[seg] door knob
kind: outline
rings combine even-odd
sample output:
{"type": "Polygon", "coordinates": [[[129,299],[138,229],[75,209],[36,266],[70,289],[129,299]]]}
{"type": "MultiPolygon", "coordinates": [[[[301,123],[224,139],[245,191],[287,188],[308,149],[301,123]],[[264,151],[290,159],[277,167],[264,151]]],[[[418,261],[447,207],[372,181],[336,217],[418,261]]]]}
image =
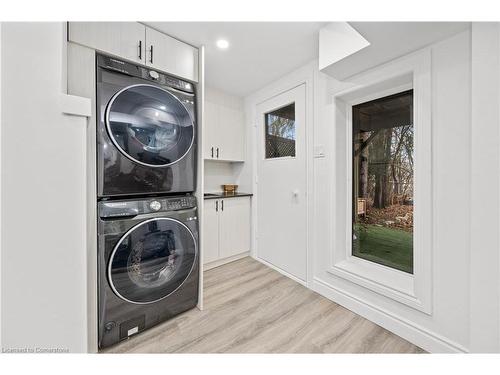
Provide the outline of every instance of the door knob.
{"type": "Polygon", "coordinates": [[[295,191],[294,189],[292,193],[294,198],[298,198],[299,194],[299,190],[297,188],[295,191]]]}

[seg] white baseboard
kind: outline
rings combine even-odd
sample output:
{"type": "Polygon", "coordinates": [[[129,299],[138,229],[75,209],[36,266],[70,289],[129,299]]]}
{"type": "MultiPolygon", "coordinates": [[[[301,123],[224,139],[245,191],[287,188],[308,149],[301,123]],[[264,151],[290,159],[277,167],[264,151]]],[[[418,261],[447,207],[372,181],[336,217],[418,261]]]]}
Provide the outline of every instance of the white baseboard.
{"type": "Polygon", "coordinates": [[[432,332],[403,318],[397,316],[385,310],[365,302],[351,294],[338,288],[334,288],[330,285],[315,277],[310,288],[311,289],[329,299],[384,328],[431,353],[467,353],[468,349],[442,336],[432,332]]]}
{"type": "Polygon", "coordinates": [[[306,287],[307,287],[307,282],[304,280],[300,279],[293,275],[287,272],[268,262],[258,257],[254,257],[252,258],[272,269],[293,280],[306,287]]]}
{"type": "Polygon", "coordinates": [[[203,265],[203,270],[206,271],[223,265],[241,259],[245,257],[250,256],[250,252],[243,252],[245,253],[237,254],[237,255],[222,259],[217,260],[203,265]]]}

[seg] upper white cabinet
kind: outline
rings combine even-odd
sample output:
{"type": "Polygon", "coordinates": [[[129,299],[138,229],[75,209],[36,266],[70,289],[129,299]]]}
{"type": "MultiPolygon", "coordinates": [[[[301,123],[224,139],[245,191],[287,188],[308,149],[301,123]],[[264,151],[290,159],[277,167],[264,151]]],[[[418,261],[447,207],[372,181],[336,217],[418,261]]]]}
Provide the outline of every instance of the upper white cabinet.
{"type": "Polygon", "coordinates": [[[160,70],[173,75],[196,82],[198,81],[198,49],[137,22],[70,22],[68,29],[68,40],[82,45],[160,70]]]}
{"type": "Polygon", "coordinates": [[[68,40],[94,49],[112,54],[135,62],[144,64],[146,60],[145,55],[146,46],[145,35],[145,26],[135,22],[70,22],[68,32],[68,40]]]}
{"type": "Polygon", "coordinates": [[[146,26],[146,32],[147,54],[146,65],[150,66],[156,69],[170,73],[180,77],[187,78],[193,81],[198,81],[198,49],[146,26]]]}
{"type": "Polygon", "coordinates": [[[217,159],[218,130],[219,114],[219,106],[211,101],[205,100],[204,115],[205,120],[204,123],[205,128],[203,133],[204,151],[204,159],[217,159]]]}
{"type": "Polygon", "coordinates": [[[245,142],[244,119],[244,115],[242,111],[226,107],[221,107],[220,111],[219,126],[217,133],[220,139],[220,145],[219,158],[223,160],[243,161],[245,158],[245,142]]]}
{"type": "Polygon", "coordinates": [[[244,161],[246,152],[245,143],[245,138],[244,113],[240,110],[206,100],[205,105],[204,155],[205,159],[229,161],[244,161]]]}

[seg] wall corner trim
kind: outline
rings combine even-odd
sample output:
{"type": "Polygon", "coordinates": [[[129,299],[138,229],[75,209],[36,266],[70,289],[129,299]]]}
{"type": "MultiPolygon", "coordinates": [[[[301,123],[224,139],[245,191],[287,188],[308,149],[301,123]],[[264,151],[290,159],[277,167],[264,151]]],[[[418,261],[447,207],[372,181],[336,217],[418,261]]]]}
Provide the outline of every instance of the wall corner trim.
{"type": "Polygon", "coordinates": [[[91,99],[83,97],[65,94],[61,94],[60,101],[60,106],[62,114],[71,115],[85,117],[91,117],[91,99]]]}

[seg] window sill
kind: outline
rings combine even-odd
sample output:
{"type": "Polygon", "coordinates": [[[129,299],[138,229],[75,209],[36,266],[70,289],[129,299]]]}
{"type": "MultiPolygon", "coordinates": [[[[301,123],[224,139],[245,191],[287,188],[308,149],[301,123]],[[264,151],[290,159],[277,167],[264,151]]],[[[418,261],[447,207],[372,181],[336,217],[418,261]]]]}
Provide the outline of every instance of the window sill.
{"type": "Polygon", "coordinates": [[[394,300],[426,313],[430,313],[427,307],[417,297],[415,291],[415,281],[413,275],[365,260],[350,255],[349,257],[336,263],[330,268],[329,273],[347,280],[394,300]]]}

